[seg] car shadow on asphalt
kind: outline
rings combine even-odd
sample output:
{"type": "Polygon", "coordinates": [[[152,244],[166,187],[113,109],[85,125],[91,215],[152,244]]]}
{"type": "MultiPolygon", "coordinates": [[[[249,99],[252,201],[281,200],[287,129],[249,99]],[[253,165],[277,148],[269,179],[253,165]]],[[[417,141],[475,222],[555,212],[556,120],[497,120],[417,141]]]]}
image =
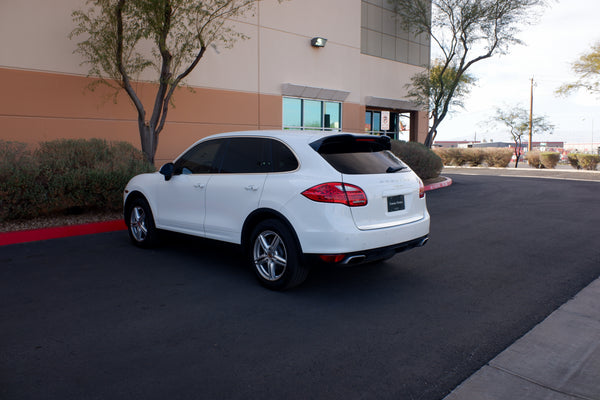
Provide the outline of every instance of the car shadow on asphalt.
{"type": "MultiPolygon", "coordinates": [[[[414,282],[415,275],[409,265],[403,265],[401,257],[396,256],[389,260],[353,266],[330,265],[325,263],[313,262],[310,266],[311,270],[306,281],[299,286],[287,291],[287,293],[310,293],[329,292],[334,289],[340,296],[345,292],[351,295],[357,292],[376,290],[384,290],[392,284],[398,289],[409,282],[414,282]]],[[[235,280],[239,284],[258,285],[248,260],[240,246],[224,242],[177,233],[160,231],[160,243],[155,250],[166,255],[171,254],[179,260],[178,264],[190,264],[197,268],[202,268],[204,273],[221,276],[227,279],[235,280]]]]}

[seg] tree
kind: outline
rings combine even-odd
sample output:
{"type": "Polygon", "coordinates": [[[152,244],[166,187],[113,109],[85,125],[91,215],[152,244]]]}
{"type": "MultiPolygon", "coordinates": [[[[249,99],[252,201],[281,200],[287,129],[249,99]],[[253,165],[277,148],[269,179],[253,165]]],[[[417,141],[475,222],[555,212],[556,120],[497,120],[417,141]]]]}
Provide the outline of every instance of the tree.
{"type": "Polygon", "coordinates": [[[85,64],[90,66],[89,75],[100,78],[89,87],[93,90],[97,84],[104,84],[115,90],[115,100],[119,90],[124,90],[136,108],[142,151],[153,165],[159,137],[165,125],[169,108],[175,89],[181,85],[203,57],[208,46],[220,44],[230,47],[237,39],[245,37],[233,29],[228,19],[252,11],[255,3],[261,0],[210,0],[206,1],[180,0],[87,0],[88,10],[78,10],[72,13],[76,28],[70,33],[70,38],[82,36],[83,40],[77,44],[76,52],[82,56],[85,64]],[[157,87],[153,106],[149,116],[132,83],[141,73],[152,67],[157,71],[157,87]],[[151,51],[146,50],[151,44],[151,51]]]}
{"type": "MultiPolygon", "coordinates": [[[[411,84],[406,85],[409,90],[408,95],[416,104],[429,110],[430,114],[429,119],[434,122],[440,120],[440,113],[443,108],[441,103],[446,99],[448,95],[447,91],[452,87],[453,82],[457,82],[454,91],[454,95],[449,98],[448,112],[450,112],[452,107],[464,107],[463,101],[470,91],[471,87],[475,84],[476,80],[473,76],[465,72],[458,78],[458,71],[455,65],[446,66],[443,59],[436,59],[430,69],[414,75],[411,79],[411,84]]],[[[437,131],[433,132],[432,143],[435,138],[437,131]]]]}
{"type": "MultiPolygon", "coordinates": [[[[515,144],[515,148],[514,152],[515,156],[515,168],[517,168],[522,151],[522,137],[529,133],[530,121],[529,112],[524,108],[520,106],[516,106],[506,110],[497,107],[495,118],[493,118],[491,122],[495,124],[499,123],[509,128],[512,139],[515,144]]],[[[552,133],[554,126],[548,120],[546,116],[533,116],[532,121],[532,133],[542,133],[547,132],[552,133]]]]}
{"type": "MultiPolygon", "coordinates": [[[[519,25],[533,22],[534,10],[546,5],[547,0],[388,0],[393,4],[401,22],[405,29],[416,35],[423,34],[429,35],[441,54],[441,72],[436,84],[441,90],[430,93],[435,97],[427,103],[435,108],[429,110],[431,119],[430,127],[425,143],[429,148],[433,144],[439,125],[447,115],[463,76],[471,66],[496,54],[505,54],[512,45],[522,43],[517,37],[519,25]],[[446,74],[447,69],[453,70],[452,74],[446,74]]],[[[429,96],[428,92],[423,91],[421,96],[429,96]]]]}
{"type": "Polygon", "coordinates": [[[600,94],[600,42],[599,42],[592,46],[592,50],[588,53],[584,54],[576,61],[571,64],[571,70],[580,77],[575,82],[564,84],[556,90],[557,94],[566,96],[576,90],[581,89],[593,94],[600,94]]]}

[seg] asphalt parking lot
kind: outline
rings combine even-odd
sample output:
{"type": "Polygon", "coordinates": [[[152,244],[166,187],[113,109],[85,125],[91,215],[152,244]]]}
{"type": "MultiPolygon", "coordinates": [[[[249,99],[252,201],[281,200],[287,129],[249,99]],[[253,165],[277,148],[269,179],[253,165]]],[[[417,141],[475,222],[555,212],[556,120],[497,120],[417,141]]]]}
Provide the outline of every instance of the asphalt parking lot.
{"type": "Polygon", "coordinates": [[[145,252],[130,245],[125,231],[0,247],[0,399],[166,399],[308,399],[440,399],[600,275],[600,218],[599,183],[591,182],[456,174],[453,186],[428,193],[428,205],[432,216],[431,241],[423,248],[409,251],[378,265],[338,269],[316,269],[302,287],[287,293],[274,293],[260,287],[234,247],[172,234],[161,248],[145,252]]]}

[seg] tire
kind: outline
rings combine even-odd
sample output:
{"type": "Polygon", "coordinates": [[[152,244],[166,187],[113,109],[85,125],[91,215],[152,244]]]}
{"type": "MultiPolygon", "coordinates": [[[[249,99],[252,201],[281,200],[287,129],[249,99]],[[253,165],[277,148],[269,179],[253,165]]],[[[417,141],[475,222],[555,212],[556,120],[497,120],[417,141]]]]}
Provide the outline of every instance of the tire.
{"type": "Polygon", "coordinates": [[[132,201],[127,210],[125,220],[127,226],[130,239],[134,245],[143,248],[150,248],[155,246],[158,242],[158,233],[156,228],[151,210],[146,200],[142,198],[137,198],[132,201]]]}
{"type": "Polygon", "coordinates": [[[285,290],[301,284],[306,278],[308,274],[308,267],[302,263],[301,251],[296,239],[290,229],[281,221],[274,219],[270,219],[261,222],[256,226],[251,235],[250,240],[249,253],[250,263],[260,283],[267,288],[274,290],[285,290]]]}

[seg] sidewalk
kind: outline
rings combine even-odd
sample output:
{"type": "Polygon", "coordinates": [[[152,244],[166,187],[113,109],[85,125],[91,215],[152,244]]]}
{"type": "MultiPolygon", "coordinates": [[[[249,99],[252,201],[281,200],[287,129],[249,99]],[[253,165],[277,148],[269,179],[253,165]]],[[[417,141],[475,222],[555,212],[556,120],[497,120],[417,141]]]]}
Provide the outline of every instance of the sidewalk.
{"type": "MultiPolygon", "coordinates": [[[[443,400],[573,400],[577,399],[600,400],[600,277],[562,306],[520,339],[510,346],[455,389],[443,400]]],[[[488,175],[533,178],[556,179],[600,182],[600,171],[515,169],[477,168],[458,168],[446,167],[442,174],[471,175],[488,175]]],[[[600,200],[600,185],[598,195],[600,200]]]]}

